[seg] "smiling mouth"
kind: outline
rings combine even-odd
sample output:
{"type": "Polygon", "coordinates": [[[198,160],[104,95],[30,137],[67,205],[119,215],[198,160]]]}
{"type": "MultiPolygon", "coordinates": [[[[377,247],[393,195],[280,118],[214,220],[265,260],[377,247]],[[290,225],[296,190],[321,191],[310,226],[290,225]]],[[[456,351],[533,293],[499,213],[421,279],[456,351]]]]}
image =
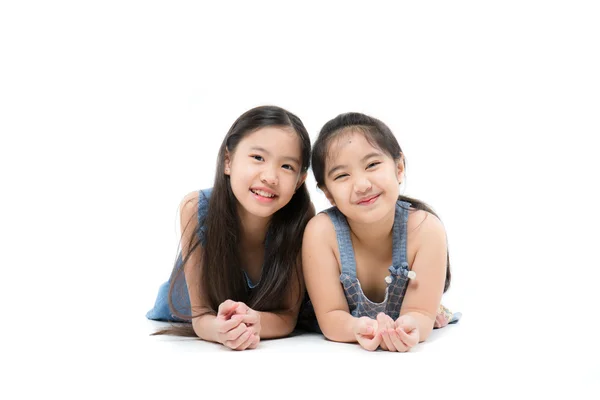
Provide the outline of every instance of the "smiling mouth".
{"type": "Polygon", "coordinates": [[[357,203],[357,204],[362,205],[366,205],[371,204],[382,194],[378,194],[362,200],[357,203]]]}
{"type": "Polygon", "coordinates": [[[277,197],[277,195],[260,190],[250,189],[251,192],[256,195],[267,198],[273,198],[277,197]]]}

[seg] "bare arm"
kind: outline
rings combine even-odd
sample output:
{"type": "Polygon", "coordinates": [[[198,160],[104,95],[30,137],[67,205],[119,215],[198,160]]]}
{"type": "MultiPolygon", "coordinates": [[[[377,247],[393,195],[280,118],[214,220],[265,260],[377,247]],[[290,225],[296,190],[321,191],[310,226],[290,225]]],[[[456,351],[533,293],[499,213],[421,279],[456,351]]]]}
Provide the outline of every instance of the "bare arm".
{"type": "Polygon", "coordinates": [[[327,339],[339,342],[357,342],[353,329],[357,319],[350,314],[348,306],[339,277],[340,273],[338,263],[333,250],[336,243],[335,230],[329,218],[324,214],[319,214],[310,221],[305,230],[303,244],[303,268],[306,286],[311,299],[320,328],[327,339]]]}
{"type": "Polygon", "coordinates": [[[433,215],[423,211],[417,211],[409,217],[414,220],[409,222],[409,228],[413,223],[419,227],[411,232],[408,239],[417,242],[415,257],[411,268],[416,274],[416,278],[410,281],[401,308],[400,315],[410,315],[416,319],[419,330],[419,337],[421,342],[426,340],[432,331],[437,311],[441,301],[445,281],[447,258],[447,246],[445,230],[440,220],[433,215]]]}
{"type": "Polygon", "coordinates": [[[192,315],[203,314],[192,319],[192,324],[194,331],[198,337],[204,340],[218,343],[215,323],[216,313],[208,307],[199,289],[201,280],[201,261],[203,252],[202,245],[197,245],[190,254],[190,244],[197,241],[198,208],[199,192],[192,192],[185,196],[180,205],[180,222],[182,234],[182,258],[185,260],[189,253],[189,258],[184,266],[184,270],[190,301],[192,315]]]}
{"type": "Polygon", "coordinates": [[[288,336],[294,330],[303,298],[302,293],[304,293],[304,284],[302,272],[302,260],[300,256],[296,265],[292,273],[285,301],[283,305],[284,309],[277,312],[259,312],[261,324],[261,338],[268,339],[288,336]]]}

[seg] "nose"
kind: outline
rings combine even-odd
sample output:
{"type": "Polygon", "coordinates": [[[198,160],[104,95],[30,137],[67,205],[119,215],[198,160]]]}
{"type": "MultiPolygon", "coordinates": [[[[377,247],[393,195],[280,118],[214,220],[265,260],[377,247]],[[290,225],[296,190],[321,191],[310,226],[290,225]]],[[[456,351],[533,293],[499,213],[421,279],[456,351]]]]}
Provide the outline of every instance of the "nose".
{"type": "Polygon", "coordinates": [[[272,168],[266,168],[262,173],[260,178],[262,182],[269,185],[274,186],[278,185],[278,176],[276,171],[272,168]]]}
{"type": "Polygon", "coordinates": [[[371,182],[366,178],[362,177],[355,181],[354,188],[357,193],[365,193],[369,191],[372,187],[372,186],[371,182]]]}

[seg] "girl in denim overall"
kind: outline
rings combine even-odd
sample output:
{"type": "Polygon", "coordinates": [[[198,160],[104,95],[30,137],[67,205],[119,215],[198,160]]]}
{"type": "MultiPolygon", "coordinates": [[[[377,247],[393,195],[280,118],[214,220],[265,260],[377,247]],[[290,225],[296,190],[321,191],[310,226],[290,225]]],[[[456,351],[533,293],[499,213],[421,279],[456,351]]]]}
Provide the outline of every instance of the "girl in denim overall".
{"type": "Polygon", "coordinates": [[[450,272],[446,238],[443,226],[433,211],[423,202],[399,195],[399,187],[404,177],[404,156],[396,139],[388,127],[377,119],[358,113],[341,114],[327,123],[322,129],[313,148],[312,167],[318,185],[333,206],[313,218],[306,227],[303,244],[303,269],[306,286],[321,330],[328,339],[341,342],[357,342],[367,350],[383,350],[404,352],[426,339],[434,328],[439,328],[458,321],[460,313],[453,314],[441,304],[441,297],[450,285],[450,272]]]}

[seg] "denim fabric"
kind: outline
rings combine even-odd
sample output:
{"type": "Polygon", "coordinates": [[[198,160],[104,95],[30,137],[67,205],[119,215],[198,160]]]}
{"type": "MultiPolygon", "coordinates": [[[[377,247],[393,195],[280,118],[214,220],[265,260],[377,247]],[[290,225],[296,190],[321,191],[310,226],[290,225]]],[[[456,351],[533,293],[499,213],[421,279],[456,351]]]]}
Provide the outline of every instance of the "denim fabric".
{"type": "MultiPolygon", "coordinates": [[[[173,314],[169,306],[168,300],[169,288],[172,280],[176,274],[172,299],[175,310],[184,315],[190,315],[191,311],[190,301],[184,274],[183,273],[175,274],[181,269],[182,261],[182,257],[180,253],[177,259],[175,268],[170,278],[159,287],[158,293],[153,308],[146,313],[147,318],[153,320],[172,322],[189,322],[189,320],[184,320],[177,317],[173,314]]],[[[198,215],[199,229],[197,233],[202,244],[205,245],[205,237],[206,227],[200,224],[204,216],[208,210],[208,202],[213,188],[199,191],[198,215]]],[[[260,283],[253,284],[245,272],[244,273],[247,285],[251,290],[260,283]]]]}
{"type": "Polygon", "coordinates": [[[340,278],[348,304],[350,312],[355,318],[365,316],[375,319],[378,313],[383,312],[395,320],[399,315],[403,299],[407,288],[409,267],[407,260],[406,240],[409,203],[397,201],[393,229],[392,265],[389,267],[391,282],[387,283],[384,300],[380,303],[372,302],[364,295],[356,274],[356,262],[348,224],[344,215],[335,207],[323,211],[331,218],[335,229],[342,266],[340,278]]]}

